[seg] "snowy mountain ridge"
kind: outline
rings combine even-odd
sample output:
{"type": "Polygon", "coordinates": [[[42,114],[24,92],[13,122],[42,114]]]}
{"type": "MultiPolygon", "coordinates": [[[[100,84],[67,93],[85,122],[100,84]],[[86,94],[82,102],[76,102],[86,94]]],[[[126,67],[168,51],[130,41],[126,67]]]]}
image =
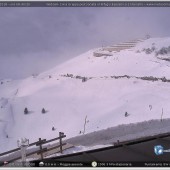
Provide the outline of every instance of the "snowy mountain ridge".
{"type": "Polygon", "coordinates": [[[63,131],[68,138],[81,135],[115,126],[146,121],[156,119],[160,119],[163,111],[163,119],[170,118],[170,105],[169,107],[170,91],[169,85],[170,81],[170,38],[150,38],[137,43],[137,44],[129,49],[122,49],[118,51],[107,51],[107,48],[99,48],[91,50],[60,65],[52,69],[38,75],[34,75],[22,80],[0,80],[0,87],[0,152],[15,148],[17,139],[21,137],[27,137],[32,142],[36,141],[39,137],[44,138],[55,138],[59,131],[63,131]],[[93,56],[96,50],[104,52],[102,56],[98,57],[93,56]],[[24,114],[24,109],[28,108],[28,114],[24,114]],[[45,108],[46,114],[41,113],[42,108],[45,108]],[[84,129],[85,118],[87,122],[84,129]],[[129,114],[125,118],[125,112],[129,114]],[[55,130],[51,129],[55,126],[55,130]]]}

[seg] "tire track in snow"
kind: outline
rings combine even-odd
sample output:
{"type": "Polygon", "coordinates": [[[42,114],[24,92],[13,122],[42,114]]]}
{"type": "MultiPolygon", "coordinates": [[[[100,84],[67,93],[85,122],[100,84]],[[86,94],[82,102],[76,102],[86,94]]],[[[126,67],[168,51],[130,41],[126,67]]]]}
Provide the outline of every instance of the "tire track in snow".
{"type": "MultiPolygon", "coordinates": [[[[2,125],[2,128],[1,133],[2,131],[1,135],[3,135],[5,137],[7,135],[6,128],[8,124],[8,122],[4,120],[1,120],[0,123],[3,123],[5,125],[2,125]]],[[[1,98],[1,108],[6,108],[7,105],[8,107],[9,102],[7,98],[1,98]]],[[[1,139],[2,139],[2,138],[1,137],[1,139]]]]}
{"type": "Polygon", "coordinates": [[[14,112],[13,108],[12,101],[15,100],[16,97],[18,93],[19,89],[17,89],[13,96],[10,99],[2,98],[4,100],[2,104],[2,108],[6,108],[7,109],[6,112],[7,117],[5,118],[8,120],[4,120],[0,122],[1,123],[3,123],[1,130],[0,139],[0,150],[4,150],[4,149],[8,144],[9,138],[11,138],[10,129],[12,129],[15,124],[15,119],[14,112]]]}
{"type": "MultiPolygon", "coordinates": [[[[11,102],[8,101],[9,105],[9,109],[10,115],[11,120],[6,123],[7,124],[5,129],[6,133],[7,136],[8,134],[8,132],[7,132],[9,128],[12,128],[15,124],[15,120],[14,116],[15,118],[14,114],[13,107],[11,103],[11,102]]],[[[11,99],[11,101],[15,100],[16,95],[17,96],[19,89],[17,89],[15,93],[14,94],[14,95],[11,99]]]]}
{"type": "Polygon", "coordinates": [[[4,121],[3,122],[5,123],[2,132],[3,130],[3,134],[6,138],[8,135],[8,130],[12,128],[14,126],[15,122],[13,110],[13,108],[11,104],[9,106],[8,118],[10,118],[10,120],[4,121]]]}
{"type": "MultiPolygon", "coordinates": [[[[15,121],[13,107],[10,101],[9,100],[8,98],[5,106],[9,105],[8,106],[8,119],[10,120],[4,121],[5,124],[3,130],[3,134],[7,139],[7,135],[9,137],[8,133],[9,134],[8,130],[9,132],[9,128],[10,129],[15,125],[15,121]]],[[[11,99],[14,100],[15,96],[11,99]]],[[[17,90],[18,92],[18,89],[17,90]]]]}

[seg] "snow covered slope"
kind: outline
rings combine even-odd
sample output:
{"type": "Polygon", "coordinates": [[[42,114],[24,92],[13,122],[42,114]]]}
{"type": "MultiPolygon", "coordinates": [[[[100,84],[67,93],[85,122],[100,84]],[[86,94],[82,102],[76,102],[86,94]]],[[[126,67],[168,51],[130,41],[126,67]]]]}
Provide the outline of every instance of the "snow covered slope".
{"type": "Polygon", "coordinates": [[[110,52],[111,55],[96,57],[92,55],[96,49],[87,52],[64,63],[50,70],[36,76],[31,76],[22,80],[0,80],[0,153],[18,146],[16,140],[21,137],[29,138],[31,142],[37,141],[38,137],[49,139],[58,136],[58,131],[63,131],[67,136],[67,138],[80,135],[84,132],[84,124],[86,119],[85,133],[96,131],[119,125],[147,121],[145,120],[160,119],[163,111],[163,118],[170,118],[170,64],[169,60],[170,56],[170,38],[151,38],[138,43],[134,48],[122,50],[119,52],[110,52]],[[25,106],[29,109],[29,114],[24,114],[25,106]],[[41,113],[42,108],[45,108],[46,113],[41,113]],[[125,111],[129,116],[125,117],[125,111]],[[55,128],[54,132],[51,127],[55,128]]]}

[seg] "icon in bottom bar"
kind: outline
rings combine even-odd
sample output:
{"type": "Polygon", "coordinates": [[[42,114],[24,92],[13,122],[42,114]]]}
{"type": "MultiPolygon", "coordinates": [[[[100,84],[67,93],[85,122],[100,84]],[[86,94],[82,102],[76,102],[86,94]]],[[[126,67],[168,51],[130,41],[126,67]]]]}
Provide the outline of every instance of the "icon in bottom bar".
{"type": "Polygon", "coordinates": [[[39,165],[40,166],[44,166],[44,162],[40,162],[39,165]]]}
{"type": "Polygon", "coordinates": [[[93,167],[96,167],[97,166],[97,162],[93,161],[92,164],[93,167]]]}
{"type": "Polygon", "coordinates": [[[159,145],[155,146],[154,147],[154,151],[156,155],[162,155],[164,151],[164,150],[163,146],[159,145]]]}

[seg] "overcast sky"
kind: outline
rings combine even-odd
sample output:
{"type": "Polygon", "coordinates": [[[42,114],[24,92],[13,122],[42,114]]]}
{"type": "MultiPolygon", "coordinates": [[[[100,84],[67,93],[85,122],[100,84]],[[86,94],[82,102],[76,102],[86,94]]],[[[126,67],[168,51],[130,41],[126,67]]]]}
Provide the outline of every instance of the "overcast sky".
{"type": "Polygon", "coordinates": [[[34,73],[40,73],[51,68],[88,50],[105,45],[111,45],[118,42],[125,41],[137,38],[143,38],[146,34],[150,34],[153,37],[161,37],[170,36],[170,8],[123,8],[37,8],[1,8],[0,13],[0,79],[5,78],[20,79],[31,75],[34,73]]]}

